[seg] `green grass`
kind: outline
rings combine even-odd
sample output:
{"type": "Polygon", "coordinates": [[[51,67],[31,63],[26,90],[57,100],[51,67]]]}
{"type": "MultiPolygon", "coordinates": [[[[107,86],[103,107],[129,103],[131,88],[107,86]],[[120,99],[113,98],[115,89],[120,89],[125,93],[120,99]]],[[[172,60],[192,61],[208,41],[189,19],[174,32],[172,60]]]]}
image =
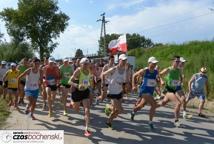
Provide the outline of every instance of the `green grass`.
{"type": "Polygon", "coordinates": [[[4,99],[0,98],[0,126],[1,128],[4,124],[5,120],[6,120],[10,113],[8,109],[8,107],[6,101],[4,99]]]}
{"type": "Polygon", "coordinates": [[[135,56],[136,56],[136,64],[138,69],[147,66],[147,61],[150,56],[155,56],[159,61],[160,70],[171,65],[171,63],[170,59],[175,55],[183,56],[186,60],[188,60],[185,66],[184,73],[186,78],[185,79],[185,88],[187,85],[187,81],[191,78],[192,74],[197,73],[202,66],[206,66],[208,70],[208,74],[210,89],[210,95],[207,97],[210,99],[214,99],[214,42],[204,41],[200,42],[198,41],[195,41],[191,42],[179,45],[174,44],[158,46],[153,48],[147,49],[139,48],[132,50],[128,51],[128,55],[135,56]]]}

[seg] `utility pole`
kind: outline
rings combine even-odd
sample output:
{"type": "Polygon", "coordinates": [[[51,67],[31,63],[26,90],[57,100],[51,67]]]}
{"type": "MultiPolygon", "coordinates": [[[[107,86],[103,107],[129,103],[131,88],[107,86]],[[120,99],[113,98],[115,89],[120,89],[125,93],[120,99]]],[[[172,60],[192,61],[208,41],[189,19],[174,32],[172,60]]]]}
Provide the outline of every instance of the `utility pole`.
{"type": "MultiPolygon", "coordinates": [[[[101,21],[102,22],[101,25],[100,42],[101,42],[103,36],[103,44],[104,42],[103,47],[104,56],[108,55],[107,54],[106,41],[106,28],[105,24],[109,22],[110,21],[106,21],[105,18],[105,12],[100,15],[102,18],[97,20],[97,22],[101,21]]],[[[100,50],[101,48],[103,46],[100,46],[100,50]]]]}

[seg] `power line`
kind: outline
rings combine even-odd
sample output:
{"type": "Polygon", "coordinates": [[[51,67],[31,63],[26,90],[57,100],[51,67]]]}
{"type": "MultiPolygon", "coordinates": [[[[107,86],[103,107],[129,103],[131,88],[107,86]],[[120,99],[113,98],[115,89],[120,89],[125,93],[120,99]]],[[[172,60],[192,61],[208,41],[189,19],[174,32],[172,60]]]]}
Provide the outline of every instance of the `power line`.
{"type": "Polygon", "coordinates": [[[142,30],[141,32],[146,31],[153,29],[157,29],[161,27],[164,27],[169,25],[173,25],[179,23],[185,22],[186,21],[190,21],[190,20],[199,18],[205,16],[214,14],[213,12],[209,12],[209,13],[202,14],[197,16],[192,17],[177,21],[169,23],[162,24],[154,26],[149,27],[142,30]]]}

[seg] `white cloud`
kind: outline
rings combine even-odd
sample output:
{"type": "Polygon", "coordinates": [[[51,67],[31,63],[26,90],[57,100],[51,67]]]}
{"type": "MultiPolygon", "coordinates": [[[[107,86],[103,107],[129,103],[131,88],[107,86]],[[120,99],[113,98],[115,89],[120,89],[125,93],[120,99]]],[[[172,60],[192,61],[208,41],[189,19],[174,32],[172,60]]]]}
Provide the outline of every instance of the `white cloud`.
{"type": "MultiPolygon", "coordinates": [[[[1,11],[5,8],[17,8],[17,4],[18,0],[0,0],[0,11],[1,11]]],[[[1,20],[0,21],[0,32],[4,34],[4,39],[7,41],[11,40],[10,39],[8,33],[7,35],[7,31],[5,27],[5,23],[1,20]]]]}
{"type": "Polygon", "coordinates": [[[107,26],[107,32],[112,33],[140,33],[147,36],[151,38],[157,42],[182,42],[190,40],[204,40],[211,39],[214,35],[213,33],[214,29],[213,24],[214,26],[214,12],[212,12],[208,9],[212,3],[212,0],[194,1],[181,0],[179,1],[174,0],[172,1],[168,1],[164,3],[162,2],[139,11],[135,14],[129,15],[115,15],[107,19],[111,21],[107,26]],[[198,16],[209,13],[208,15],[199,17],[198,16]]]}
{"type": "Polygon", "coordinates": [[[145,1],[143,0],[124,0],[122,1],[117,3],[113,3],[108,6],[107,9],[107,10],[111,10],[119,8],[128,8],[142,3],[143,2],[145,1]]]}
{"type": "Polygon", "coordinates": [[[82,50],[84,54],[93,54],[97,52],[98,50],[98,44],[99,34],[99,30],[89,25],[78,26],[76,25],[70,25],[63,34],[61,34],[60,38],[57,40],[59,43],[58,49],[57,47],[52,55],[58,58],[69,57],[71,56],[72,57],[75,55],[76,49],[80,49],[82,50]]]}

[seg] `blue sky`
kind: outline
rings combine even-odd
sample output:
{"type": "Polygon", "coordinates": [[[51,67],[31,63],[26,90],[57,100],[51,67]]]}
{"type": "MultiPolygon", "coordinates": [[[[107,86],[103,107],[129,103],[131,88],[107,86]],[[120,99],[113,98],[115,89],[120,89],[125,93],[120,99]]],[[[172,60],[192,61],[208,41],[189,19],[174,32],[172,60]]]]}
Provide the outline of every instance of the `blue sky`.
{"type": "MultiPolygon", "coordinates": [[[[57,58],[61,58],[69,56],[74,56],[75,50],[79,48],[83,50],[84,54],[89,54],[96,53],[98,49],[98,42],[101,23],[95,21],[100,18],[100,13],[106,12],[106,19],[110,21],[106,26],[108,34],[113,33],[138,33],[151,39],[155,42],[168,43],[182,43],[194,40],[212,40],[214,37],[214,11],[212,11],[208,8],[214,8],[214,0],[58,0],[60,10],[66,13],[70,18],[69,25],[64,33],[63,32],[57,40],[59,45],[54,51],[52,55],[57,58]]],[[[17,0],[0,0],[0,10],[7,7],[17,7],[17,0]]],[[[6,34],[6,30],[3,22],[0,22],[0,28],[1,32],[5,33],[5,38],[8,42],[10,37],[6,34]]]]}

